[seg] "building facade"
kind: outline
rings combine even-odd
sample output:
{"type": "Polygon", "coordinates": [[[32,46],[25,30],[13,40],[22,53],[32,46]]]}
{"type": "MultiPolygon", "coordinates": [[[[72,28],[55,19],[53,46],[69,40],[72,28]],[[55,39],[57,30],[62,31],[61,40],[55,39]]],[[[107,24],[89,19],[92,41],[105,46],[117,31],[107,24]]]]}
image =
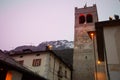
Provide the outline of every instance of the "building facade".
{"type": "Polygon", "coordinates": [[[95,5],[88,7],[85,5],[84,8],[77,8],[76,6],[75,11],[75,29],[74,27],[75,31],[74,42],[74,47],[73,62],[73,80],[96,80],[96,55],[97,57],[96,53],[96,49],[93,47],[96,45],[94,45],[92,40],[89,37],[87,32],[90,31],[95,31],[95,22],[99,21],[98,20],[97,10],[96,5],[95,5]]]}
{"type": "Polygon", "coordinates": [[[28,51],[24,51],[26,52],[19,53],[11,54],[12,58],[13,58],[21,64],[25,66],[29,69],[40,75],[45,78],[49,80],[71,80],[71,68],[59,57],[52,51],[33,51],[35,52],[28,51]]]}
{"type": "Polygon", "coordinates": [[[44,78],[39,75],[36,74],[30,70],[23,66],[18,63],[9,56],[5,54],[5,53],[0,50],[0,80],[48,80],[44,78]]]}
{"type": "Polygon", "coordinates": [[[116,19],[118,20],[111,20],[107,21],[97,22],[95,27],[96,29],[96,37],[97,41],[98,55],[98,59],[105,63],[104,66],[105,70],[106,68],[105,72],[107,77],[107,80],[120,80],[120,75],[119,77],[120,71],[120,41],[119,43],[120,39],[120,20],[116,19]]]}

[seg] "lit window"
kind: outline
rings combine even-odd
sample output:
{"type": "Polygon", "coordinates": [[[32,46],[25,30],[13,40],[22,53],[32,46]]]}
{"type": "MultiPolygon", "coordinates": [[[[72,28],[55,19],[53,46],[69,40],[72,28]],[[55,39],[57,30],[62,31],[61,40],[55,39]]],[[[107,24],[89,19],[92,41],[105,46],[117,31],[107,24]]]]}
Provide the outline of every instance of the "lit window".
{"type": "Polygon", "coordinates": [[[40,66],[41,64],[41,59],[34,59],[33,62],[32,66],[40,66]]]}
{"type": "Polygon", "coordinates": [[[79,24],[81,24],[85,23],[85,17],[82,13],[79,18],[79,24]]]}
{"type": "Polygon", "coordinates": [[[12,80],[12,72],[7,72],[6,76],[6,80],[12,80]]]}
{"type": "Polygon", "coordinates": [[[93,16],[91,14],[87,14],[86,20],[87,18],[87,23],[92,23],[93,21],[93,16]]]}

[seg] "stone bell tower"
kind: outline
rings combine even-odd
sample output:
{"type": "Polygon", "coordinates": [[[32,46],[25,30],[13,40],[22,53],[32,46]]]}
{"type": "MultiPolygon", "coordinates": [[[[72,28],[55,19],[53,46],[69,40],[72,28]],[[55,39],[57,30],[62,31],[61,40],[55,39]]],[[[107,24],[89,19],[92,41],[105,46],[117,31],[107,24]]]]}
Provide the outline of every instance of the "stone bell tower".
{"type": "Polygon", "coordinates": [[[73,80],[95,80],[95,63],[94,52],[92,40],[90,39],[87,33],[89,31],[94,31],[95,29],[95,22],[99,21],[98,20],[97,9],[95,3],[93,6],[87,7],[85,4],[84,8],[79,8],[75,7],[75,29],[74,27],[75,31],[74,42],[74,47],[73,62],[73,80]]]}

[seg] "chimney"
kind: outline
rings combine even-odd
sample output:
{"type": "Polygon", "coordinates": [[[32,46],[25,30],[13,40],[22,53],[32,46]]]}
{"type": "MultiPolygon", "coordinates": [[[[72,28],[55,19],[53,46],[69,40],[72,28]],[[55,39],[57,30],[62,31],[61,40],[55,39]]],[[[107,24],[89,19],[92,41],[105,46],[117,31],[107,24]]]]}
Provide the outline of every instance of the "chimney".
{"type": "Polygon", "coordinates": [[[119,15],[114,14],[116,15],[114,15],[115,20],[119,20],[119,15]]]}
{"type": "Polygon", "coordinates": [[[113,19],[110,15],[109,20],[113,20],[113,19]]]}

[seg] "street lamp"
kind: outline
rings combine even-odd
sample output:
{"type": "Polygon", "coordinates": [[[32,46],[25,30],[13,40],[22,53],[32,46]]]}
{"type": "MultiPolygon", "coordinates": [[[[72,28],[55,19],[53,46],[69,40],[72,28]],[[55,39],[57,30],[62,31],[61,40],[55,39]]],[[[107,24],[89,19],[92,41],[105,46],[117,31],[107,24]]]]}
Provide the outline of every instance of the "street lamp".
{"type": "Polygon", "coordinates": [[[52,45],[47,44],[49,45],[46,46],[46,50],[52,50],[52,45]]]}
{"type": "Polygon", "coordinates": [[[100,64],[101,63],[98,59],[97,63],[100,64]]]}
{"type": "MultiPolygon", "coordinates": [[[[95,31],[88,31],[88,34],[91,39],[93,42],[93,48],[94,58],[95,70],[95,80],[99,80],[97,78],[97,68],[96,59],[95,46],[95,31]]],[[[99,63],[100,63],[100,62],[99,61],[99,63]]]]}
{"type": "Polygon", "coordinates": [[[94,40],[95,35],[95,31],[89,31],[87,32],[89,36],[92,40],[94,40]]]}

